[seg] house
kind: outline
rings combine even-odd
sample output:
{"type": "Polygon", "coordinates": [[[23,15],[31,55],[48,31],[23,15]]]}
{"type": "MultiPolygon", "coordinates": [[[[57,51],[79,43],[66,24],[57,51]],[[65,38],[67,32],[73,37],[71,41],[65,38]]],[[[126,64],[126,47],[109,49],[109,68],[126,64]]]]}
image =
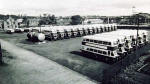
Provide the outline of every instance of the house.
{"type": "Polygon", "coordinates": [[[20,18],[22,19],[17,19],[18,24],[20,28],[25,27],[35,27],[39,25],[39,20],[41,19],[35,18],[20,18]]]}
{"type": "Polygon", "coordinates": [[[83,22],[82,24],[99,24],[103,23],[103,20],[98,18],[86,18],[83,22]]]}
{"type": "Polygon", "coordinates": [[[18,24],[17,20],[16,20],[11,17],[10,17],[3,22],[4,29],[7,28],[14,28],[12,29],[17,28],[18,28],[18,24]]]}
{"type": "Polygon", "coordinates": [[[19,18],[21,19],[17,19],[18,25],[19,28],[27,26],[26,25],[26,24],[24,20],[25,19],[19,18]]]}
{"type": "Polygon", "coordinates": [[[27,20],[27,25],[30,27],[35,27],[39,25],[39,23],[40,19],[36,18],[32,18],[27,20]]]}
{"type": "Polygon", "coordinates": [[[71,21],[71,18],[69,17],[60,17],[62,18],[57,18],[56,21],[57,21],[57,25],[70,25],[71,21]]]}

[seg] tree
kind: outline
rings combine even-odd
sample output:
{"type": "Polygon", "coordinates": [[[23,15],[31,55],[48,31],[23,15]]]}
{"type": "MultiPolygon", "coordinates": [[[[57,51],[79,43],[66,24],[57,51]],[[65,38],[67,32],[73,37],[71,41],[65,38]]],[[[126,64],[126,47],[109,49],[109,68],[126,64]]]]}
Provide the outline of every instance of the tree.
{"type": "Polygon", "coordinates": [[[45,25],[56,24],[56,19],[55,15],[51,15],[53,16],[49,15],[47,16],[41,17],[40,22],[39,20],[39,25],[45,25]]]}
{"type": "Polygon", "coordinates": [[[30,25],[28,24],[30,24],[28,19],[27,24],[27,29],[30,25]]]}
{"type": "Polygon", "coordinates": [[[52,24],[56,24],[57,22],[56,23],[56,19],[55,15],[52,15],[51,18],[52,24]]]}
{"type": "Polygon", "coordinates": [[[27,26],[28,19],[27,16],[25,16],[21,19],[23,19],[23,22],[21,22],[25,24],[24,27],[28,27],[27,26]]]}
{"type": "Polygon", "coordinates": [[[75,15],[71,17],[71,24],[73,25],[77,25],[82,23],[82,17],[79,15],[75,15]]]}

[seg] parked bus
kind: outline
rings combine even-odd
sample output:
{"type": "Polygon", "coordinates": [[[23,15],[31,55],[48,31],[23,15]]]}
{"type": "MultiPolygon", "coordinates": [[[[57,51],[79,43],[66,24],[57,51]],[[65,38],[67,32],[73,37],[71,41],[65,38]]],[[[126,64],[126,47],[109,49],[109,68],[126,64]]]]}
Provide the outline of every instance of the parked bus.
{"type": "Polygon", "coordinates": [[[72,35],[70,26],[66,26],[68,27],[64,27],[65,37],[66,38],[68,39],[71,38],[71,34],[72,35]]]}
{"type": "Polygon", "coordinates": [[[106,38],[117,39],[117,43],[118,49],[117,53],[122,56],[125,56],[127,53],[127,51],[125,51],[125,37],[123,36],[117,36],[109,34],[97,34],[93,36],[98,37],[102,37],[106,38]]]}
{"type": "MultiPolygon", "coordinates": [[[[113,24],[93,24],[91,25],[82,25],[66,26],[53,26],[39,27],[35,27],[31,29],[34,30],[38,30],[39,32],[39,33],[43,31],[45,33],[46,39],[48,38],[50,40],[56,40],[61,39],[75,37],[73,38],[81,36],[90,35],[96,34],[104,32],[113,31],[113,29],[112,31],[110,27],[113,26],[114,26],[114,31],[116,27],[115,26],[117,25],[113,24]]],[[[29,32],[34,32],[32,31],[31,31],[29,32]]],[[[10,30],[9,31],[10,33],[10,30]]]]}
{"type": "Polygon", "coordinates": [[[58,39],[64,39],[65,37],[65,32],[63,26],[59,26],[59,27],[55,29],[57,29],[58,39]]]}
{"type": "Polygon", "coordinates": [[[84,52],[89,53],[87,52],[91,53],[106,57],[110,59],[112,59],[112,58],[116,60],[118,60],[119,56],[117,52],[118,47],[116,46],[118,46],[117,43],[117,39],[114,39],[102,37],[89,36],[85,36],[84,38],[83,36],[82,46],[82,50],[81,48],[82,52],[84,52]]]}

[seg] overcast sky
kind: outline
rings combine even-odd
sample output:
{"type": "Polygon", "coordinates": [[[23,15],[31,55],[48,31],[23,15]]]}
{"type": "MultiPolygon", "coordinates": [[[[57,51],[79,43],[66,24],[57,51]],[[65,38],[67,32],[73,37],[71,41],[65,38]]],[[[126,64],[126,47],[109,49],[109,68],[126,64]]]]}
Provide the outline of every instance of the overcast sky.
{"type": "Polygon", "coordinates": [[[136,11],[141,12],[143,12],[150,13],[150,0],[0,0],[0,14],[21,14],[34,15],[38,16],[41,14],[45,13],[54,14],[57,16],[62,16],[75,15],[79,14],[80,15],[104,15],[109,16],[124,15],[128,15],[132,14],[132,7],[134,6],[136,7],[136,11]]]}

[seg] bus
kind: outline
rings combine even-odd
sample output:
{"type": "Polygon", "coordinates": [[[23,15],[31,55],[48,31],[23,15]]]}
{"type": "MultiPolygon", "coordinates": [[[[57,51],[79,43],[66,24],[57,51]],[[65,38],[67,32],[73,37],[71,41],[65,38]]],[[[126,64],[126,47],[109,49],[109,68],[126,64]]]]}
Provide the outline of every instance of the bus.
{"type": "Polygon", "coordinates": [[[85,35],[89,35],[88,28],[88,27],[84,25],[83,29],[83,33],[84,37],[85,35]]]}
{"type": "Polygon", "coordinates": [[[51,30],[52,40],[56,41],[54,40],[58,40],[58,36],[57,29],[53,29],[51,30]]]}
{"type": "Polygon", "coordinates": [[[86,53],[84,52],[89,53],[87,52],[91,53],[106,57],[112,59],[113,58],[114,59],[118,59],[119,57],[118,53],[117,52],[118,47],[116,46],[118,46],[117,43],[117,39],[114,39],[102,37],[96,37],[94,35],[90,36],[85,36],[83,37],[82,46],[82,50],[81,48],[82,52],[86,53]]]}
{"type": "Polygon", "coordinates": [[[68,27],[64,27],[65,37],[65,38],[69,39],[67,38],[71,38],[71,34],[72,35],[70,26],[66,26],[68,27]]]}
{"type": "Polygon", "coordinates": [[[83,36],[83,30],[82,25],[80,25],[76,27],[77,29],[77,36],[79,37],[83,36]]]}
{"type": "Polygon", "coordinates": [[[59,26],[55,29],[57,30],[58,38],[59,39],[64,39],[65,37],[65,32],[63,26],[59,26]]]}
{"type": "Polygon", "coordinates": [[[123,36],[117,36],[109,34],[104,34],[106,33],[102,34],[99,34],[93,35],[97,37],[102,37],[114,39],[117,39],[117,43],[118,49],[117,53],[122,56],[124,56],[128,53],[127,52],[125,49],[125,37],[123,36]]]}
{"type": "Polygon", "coordinates": [[[77,29],[77,27],[76,29],[73,25],[71,28],[72,36],[70,37],[74,37],[72,38],[77,37],[77,32],[78,34],[77,29]]]}

